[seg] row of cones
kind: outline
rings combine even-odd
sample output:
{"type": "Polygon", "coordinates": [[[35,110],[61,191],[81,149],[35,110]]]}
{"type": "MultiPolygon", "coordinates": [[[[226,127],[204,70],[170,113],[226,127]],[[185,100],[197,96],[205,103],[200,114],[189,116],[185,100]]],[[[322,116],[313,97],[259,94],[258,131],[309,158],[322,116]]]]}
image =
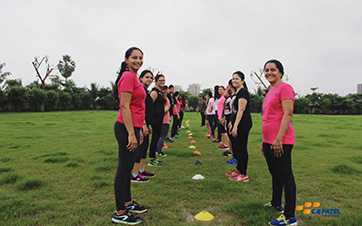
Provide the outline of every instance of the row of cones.
{"type": "MultiPolygon", "coordinates": [[[[195,219],[201,221],[210,221],[214,219],[214,216],[208,212],[206,211],[201,211],[201,212],[195,215],[195,219]]],[[[191,139],[190,143],[192,144],[196,144],[196,142],[193,137],[193,135],[190,130],[187,131],[188,135],[188,139],[191,139]]],[[[191,179],[196,179],[196,180],[200,179],[204,179],[204,178],[201,174],[197,174],[191,179]]],[[[197,160],[193,164],[197,165],[201,165],[202,164],[201,162],[197,160]]],[[[195,154],[201,156],[201,153],[197,150],[193,152],[195,154]]],[[[196,149],[196,146],[192,145],[190,145],[189,148],[192,149],[196,149]]],[[[191,120],[187,120],[186,123],[186,124],[189,129],[189,121],[191,120]]]]}

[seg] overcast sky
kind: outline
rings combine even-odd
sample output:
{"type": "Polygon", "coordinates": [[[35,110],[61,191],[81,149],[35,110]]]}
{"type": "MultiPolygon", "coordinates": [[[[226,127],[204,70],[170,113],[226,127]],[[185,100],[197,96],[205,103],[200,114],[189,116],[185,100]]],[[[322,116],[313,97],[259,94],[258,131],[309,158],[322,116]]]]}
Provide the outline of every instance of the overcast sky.
{"type": "Polygon", "coordinates": [[[362,83],[361,69],[362,61],[362,1],[356,0],[272,0],[225,0],[221,1],[209,0],[107,0],[101,1],[87,0],[0,0],[1,36],[0,63],[6,63],[4,70],[12,73],[11,79],[21,78],[24,86],[37,79],[32,63],[34,56],[48,56],[51,64],[56,65],[63,55],[69,54],[76,63],[76,70],[71,78],[76,82],[77,86],[89,86],[93,82],[108,87],[115,78],[115,73],[123,60],[125,51],[133,45],[142,49],[144,53],[144,64],[141,70],[151,66],[162,71],[166,78],[166,84],[181,85],[185,91],[190,83],[200,83],[202,89],[212,87],[216,84],[225,85],[234,71],[241,70],[246,76],[246,81],[251,91],[258,86],[250,76],[251,71],[258,71],[266,61],[273,58],[278,59],[283,63],[288,80],[299,96],[311,93],[310,87],[319,87],[319,92],[343,95],[357,92],[357,83],[362,83]]]}

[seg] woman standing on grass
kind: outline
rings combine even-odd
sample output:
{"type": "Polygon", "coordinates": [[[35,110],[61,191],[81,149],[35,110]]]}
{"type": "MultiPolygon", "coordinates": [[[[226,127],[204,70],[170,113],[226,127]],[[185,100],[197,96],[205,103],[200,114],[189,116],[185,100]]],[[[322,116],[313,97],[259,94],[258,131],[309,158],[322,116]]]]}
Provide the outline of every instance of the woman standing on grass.
{"type": "Polygon", "coordinates": [[[145,122],[145,102],[146,94],[142,85],[136,75],[143,63],[143,53],[138,47],[132,47],[127,50],[115,83],[117,86],[115,90],[115,96],[119,99],[120,105],[119,103],[120,110],[114,126],[114,132],[118,142],[119,150],[118,148],[119,161],[114,183],[116,210],[112,217],[112,221],[116,223],[129,224],[137,224],[142,222],[142,218],[133,216],[131,213],[142,213],[148,211],[147,207],[139,205],[131,199],[131,173],[134,163],[135,152],[140,142],[141,130],[145,122]]]}
{"type": "Polygon", "coordinates": [[[178,122],[180,119],[180,112],[181,108],[180,103],[178,99],[180,94],[178,91],[176,91],[173,96],[173,103],[174,103],[172,107],[173,107],[173,112],[172,110],[173,116],[173,121],[171,133],[171,139],[177,139],[176,134],[177,136],[178,122]]]}
{"type": "Polygon", "coordinates": [[[209,139],[213,139],[215,138],[214,133],[214,122],[215,114],[214,103],[214,99],[212,94],[213,93],[209,91],[206,95],[206,103],[207,107],[205,112],[206,118],[206,124],[208,128],[209,133],[206,134],[206,137],[207,135],[209,139]]]}
{"type": "Polygon", "coordinates": [[[151,97],[153,101],[153,105],[152,122],[151,121],[152,129],[152,137],[150,147],[150,151],[149,155],[150,161],[148,165],[151,166],[157,167],[162,165],[161,162],[157,161],[156,158],[157,147],[157,143],[160,137],[163,124],[165,98],[162,91],[165,83],[165,76],[161,74],[157,74],[155,78],[155,86],[152,90],[151,93],[151,97]]]}
{"type": "Polygon", "coordinates": [[[291,122],[295,97],[295,93],[293,89],[289,84],[282,82],[281,78],[284,74],[284,69],[281,63],[276,60],[268,60],[264,66],[264,71],[265,77],[270,84],[271,89],[266,96],[263,105],[263,112],[262,131],[263,135],[261,151],[267,162],[270,173],[272,176],[272,187],[273,189],[271,201],[264,206],[275,209],[279,212],[283,213],[282,202],[282,193],[284,188],[285,200],[284,213],[278,218],[269,222],[269,225],[297,225],[297,221],[295,217],[296,199],[296,187],[292,171],[291,158],[291,153],[295,140],[294,130],[291,122]]]}
{"type": "Polygon", "coordinates": [[[147,88],[152,84],[154,77],[152,72],[148,70],[144,70],[139,77],[142,84],[146,93],[145,106],[146,107],[145,114],[145,123],[143,126],[143,141],[140,145],[138,151],[136,154],[135,163],[133,169],[133,174],[130,182],[139,182],[141,183],[148,182],[150,179],[144,177],[155,177],[156,175],[150,172],[145,169],[145,164],[147,155],[147,151],[149,146],[149,136],[152,132],[151,123],[153,108],[153,101],[147,88]]]}
{"type": "Polygon", "coordinates": [[[171,146],[166,144],[165,142],[165,138],[166,138],[169,131],[170,123],[170,114],[169,110],[171,105],[169,100],[167,97],[167,91],[168,87],[165,85],[163,88],[163,92],[165,99],[164,111],[165,113],[163,119],[163,123],[160,137],[157,144],[157,153],[162,156],[168,156],[162,150],[163,147],[167,148],[171,148],[171,146]]]}
{"type": "Polygon", "coordinates": [[[217,103],[218,108],[217,115],[218,121],[219,121],[217,125],[218,125],[218,132],[220,132],[221,136],[221,140],[222,145],[218,147],[221,150],[228,150],[229,148],[227,144],[228,144],[228,139],[227,132],[224,127],[222,121],[222,116],[224,109],[225,95],[224,97],[225,87],[223,86],[219,86],[218,91],[220,97],[217,103]]]}
{"type": "MultiPolygon", "coordinates": [[[[228,126],[231,121],[232,116],[231,111],[231,101],[236,92],[236,90],[232,83],[232,79],[230,79],[228,83],[228,85],[224,93],[225,99],[224,105],[223,108],[223,112],[222,116],[221,123],[224,127],[225,131],[228,131],[228,126]]],[[[223,153],[223,156],[230,156],[233,154],[231,141],[228,137],[228,144],[229,150],[223,153]]],[[[228,166],[229,165],[236,165],[237,163],[236,159],[234,158],[231,159],[227,161],[228,166]]]]}
{"type": "Polygon", "coordinates": [[[233,171],[225,173],[228,176],[235,176],[228,179],[236,181],[241,181],[248,182],[249,180],[247,173],[248,157],[247,145],[249,132],[252,126],[252,121],[250,111],[250,97],[245,81],[245,77],[243,73],[238,71],[233,74],[232,83],[236,89],[236,94],[233,96],[231,104],[232,110],[232,120],[229,124],[229,137],[231,140],[234,158],[237,160],[237,167],[233,171]]]}

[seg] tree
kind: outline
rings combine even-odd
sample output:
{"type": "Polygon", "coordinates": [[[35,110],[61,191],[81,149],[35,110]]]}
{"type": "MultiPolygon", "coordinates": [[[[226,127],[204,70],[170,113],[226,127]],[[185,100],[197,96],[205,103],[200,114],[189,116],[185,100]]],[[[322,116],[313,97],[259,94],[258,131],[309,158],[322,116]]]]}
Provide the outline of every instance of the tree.
{"type": "Polygon", "coordinates": [[[46,95],[45,108],[47,111],[51,111],[56,109],[59,97],[56,91],[54,90],[48,90],[47,92],[46,90],[46,95]]]}
{"type": "Polygon", "coordinates": [[[58,101],[58,105],[60,110],[69,110],[71,105],[72,95],[67,92],[61,91],[63,92],[60,92],[58,101]]]}
{"type": "Polygon", "coordinates": [[[34,59],[34,61],[32,63],[36,71],[37,75],[41,81],[42,83],[42,90],[45,90],[45,80],[48,78],[55,67],[51,67],[48,61],[48,57],[46,56],[41,59],[39,63],[39,57],[35,56],[34,59]],[[41,76],[40,71],[39,73],[39,68],[40,68],[43,62],[45,62],[46,66],[46,69],[45,76],[41,76]]]}
{"type": "Polygon", "coordinates": [[[96,102],[98,95],[99,85],[96,83],[91,83],[91,89],[90,87],[89,92],[91,96],[93,106],[93,110],[97,109],[96,108],[96,102]]]}
{"type": "Polygon", "coordinates": [[[29,95],[26,88],[21,86],[12,86],[8,92],[8,97],[11,104],[13,108],[13,110],[18,111],[23,111],[25,108],[25,104],[27,103],[29,95]]]}
{"type": "Polygon", "coordinates": [[[64,60],[60,60],[57,66],[58,69],[61,74],[65,79],[67,82],[67,80],[72,74],[75,70],[76,65],[74,61],[73,61],[69,55],[65,55],[61,58],[64,60]]]}
{"type": "Polygon", "coordinates": [[[46,96],[47,98],[45,91],[38,88],[31,88],[33,89],[29,90],[29,105],[31,110],[34,111],[43,111],[44,109],[44,107],[43,106],[46,100],[46,96]]]}
{"type": "Polygon", "coordinates": [[[6,77],[11,75],[11,73],[9,72],[2,72],[3,68],[7,65],[5,63],[1,63],[3,64],[0,64],[0,91],[1,89],[1,85],[4,80],[5,82],[6,77]]]}

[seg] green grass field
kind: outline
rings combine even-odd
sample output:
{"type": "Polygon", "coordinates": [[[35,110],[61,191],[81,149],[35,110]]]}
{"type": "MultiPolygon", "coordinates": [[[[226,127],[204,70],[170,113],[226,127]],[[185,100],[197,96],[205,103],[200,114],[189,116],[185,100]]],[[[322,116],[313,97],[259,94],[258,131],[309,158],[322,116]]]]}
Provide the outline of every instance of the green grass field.
{"type": "MultiPolygon", "coordinates": [[[[71,111],[65,112],[31,113],[0,113],[0,225],[112,225],[110,219],[115,209],[113,186],[114,175],[117,167],[117,146],[113,131],[114,122],[117,115],[117,111],[71,111]]],[[[268,171],[266,162],[260,152],[261,132],[261,115],[252,114],[254,124],[249,137],[249,157],[248,174],[250,179],[249,183],[229,181],[224,173],[235,168],[224,163],[230,157],[222,157],[218,145],[211,142],[203,135],[207,132],[205,127],[200,127],[200,116],[195,113],[186,113],[183,121],[190,120],[190,129],[193,134],[197,149],[203,156],[194,155],[185,129],[180,131],[181,137],[171,144],[172,148],[164,150],[169,156],[161,157],[165,165],[157,168],[147,167],[148,170],[158,175],[147,184],[132,184],[133,198],[141,204],[149,206],[149,212],[140,215],[145,219],[143,225],[266,225],[269,220],[276,218],[280,215],[263,207],[271,198],[271,177],[268,171]],[[193,217],[202,210],[206,210],[216,217],[212,222],[198,222],[193,217]],[[203,174],[205,180],[191,180],[195,174],[203,174]],[[192,164],[197,159],[204,164],[196,166],[192,164]]],[[[297,205],[302,205],[306,202],[320,202],[320,209],[340,209],[340,219],[321,219],[321,215],[305,214],[301,211],[296,212],[299,225],[362,225],[362,219],[362,181],[362,116],[293,115],[293,123],[297,138],[292,157],[294,174],[297,186],[297,205]]]]}

